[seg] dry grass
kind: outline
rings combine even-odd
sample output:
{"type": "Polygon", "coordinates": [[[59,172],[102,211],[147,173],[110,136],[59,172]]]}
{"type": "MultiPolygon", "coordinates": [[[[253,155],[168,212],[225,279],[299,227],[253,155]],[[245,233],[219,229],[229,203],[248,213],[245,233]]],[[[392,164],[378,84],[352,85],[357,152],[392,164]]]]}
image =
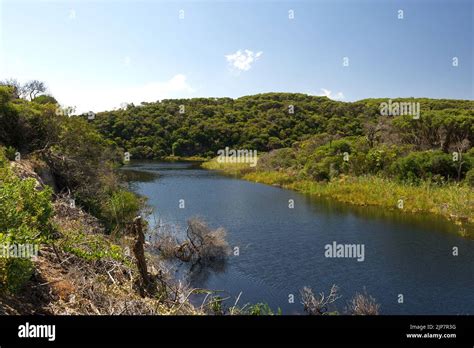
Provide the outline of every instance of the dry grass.
{"type": "MultiPolygon", "coordinates": [[[[310,315],[316,315],[339,314],[337,310],[330,311],[331,308],[337,300],[341,298],[338,294],[338,287],[333,284],[328,295],[325,295],[323,291],[318,295],[314,294],[311,288],[305,287],[300,291],[301,301],[304,307],[305,312],[310,315]]],[[[380,306],[373,297],[368,294],[364,288],[364,293],[356,293],[349,305],[346,309],[344,314],[357,315],[379,315],[380,306]]]]}
{"type": "Polygon", "coordinates": [[[364,293],[357,293],[352,300],[347,310],[348,314],[357,315],[378,315],[379,313],[380,305],[376,303],[376,300],[372,296],[368,295],[364,289],[364,293]]]}
{"type": "Polygon", "coordinates": [[[139,287],[140,276],[132,255],[124,251],[128,241],[124,237],[119,241],[105,235],[95,219],[77,207],[71,207],[67,199],[59,198],[55,204],[55,214],[54,221],[58,227],[58,233],[50,243],[41,247],[39,256],[34,262],[34,274],[21,291],[14,295],[3,294],[0,298],[0,314],[89,315],[195,315],[204,313],[200,308],[196,308],[189,302],[189,297],[193,290],[174,280],[167,270],[157,262],[149,263],[149,271],[157,286],[156,296],[140,296],[139,287]]]}
{"type": "Polygon", "coordinates": [[[197,314],[197,310],[190,304],[186,304],[176,307],[177,300],[172,298],[148,297],[141,297],[137,290],[137,284],[138,274],[135,270],[113,260],[104,260],[92,262],[84,260],[74,255],[62,253],[60,257],[65,259],[60,263],[62,269],[59,274],[51,264],[57,263],[55,252],[43,251],[43,263],[38,265],[38,272],[42,273],[44,279],[48,279],[47,283],[40,284],[41,287],[47,285],[52,289],[53,299],[46,307],[53,314],[62,314],[111,315],[152,315],[175,314],[197,314]]]}

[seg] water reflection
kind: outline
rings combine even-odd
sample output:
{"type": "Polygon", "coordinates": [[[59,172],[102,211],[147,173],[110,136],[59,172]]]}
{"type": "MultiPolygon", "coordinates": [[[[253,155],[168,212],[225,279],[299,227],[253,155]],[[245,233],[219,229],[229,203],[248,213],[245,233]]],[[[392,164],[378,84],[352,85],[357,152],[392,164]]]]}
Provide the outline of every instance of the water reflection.
{"type": "Polygon", "coordinates": [[[279,307],[286,313],[301,313],[298,294],[303,286],[311,286],[315,292],[327,291],[333,283],[340,287],[342,297],[340,307],[365,288],[381,305],[381,314],[465,314],[474,312],[474,241],[459,236],[455,225],[438,216],[426,214],[411,214],[372,207],[358,207],[274,187],[222,176],[215,172],[197,169],[190,163],[132,163],[129,169],[159,174],[155,180],[134,181],[136,192],[147,197],[149,205],[155,209],[156,219],[161,223],[177,226],[177,231],[181,230],[189,218],[198,215],[204,218],[212,228],[225,227],[230,247],[239,246],[240,256],[231,255],[226,263],[212,268],[195,267],[190,273],[189,265],[184,265],[190,284],[197,288],[224,290],[234,299],[242,292],[240,303],[252,303],[265,302],[275,309],[279,307]],[[341,243],[360,243],[365,245],[365,262],[360,262],[350,259],[329,259],[324,257],[324,246],[334,241],[341,243]],[[399,304],[396,297],[401,293],[405,294],[405,304],[399,304]],[[186,209],[179,209],[179,199],[186,199],[186,209]],[[295,209],[288,209],[288,199],[294,199],[295,209]],[[453,245],[459,249],[459,255],[453,258],[452,251],[453,245]],[[295,303],[288,303],[288,294],[295,294],[295,303]]]}
{"type": "Polygon", "coordinates": [[[138,170],[134,169],[124,168],[120,173],[122,178],[126,181],[131,182],[151,182],[157,180],[160,176],[158,172],[149,171],[143,170],[138,170]]]}
{"type": "MultiPolygon", "coordinates": [[[[305,195],[305,201],[314,208],[314,211],[332,214],[345,215],[353,215],[361,218],[379,221],[390,221],[398,224],[415,227],[420,229],[441,231],[443,232],[457,234],[459,233],[459,227],[447,220],[443,217],[428,213],[416,213],[402,212],[396,209],[387,209],[374,206],[360,206],[338,202],[329,198],[310,196],[312,195],[305,195]]],[[[474,238],[473,231],[469,229],[469,235],[474,238]]]]}

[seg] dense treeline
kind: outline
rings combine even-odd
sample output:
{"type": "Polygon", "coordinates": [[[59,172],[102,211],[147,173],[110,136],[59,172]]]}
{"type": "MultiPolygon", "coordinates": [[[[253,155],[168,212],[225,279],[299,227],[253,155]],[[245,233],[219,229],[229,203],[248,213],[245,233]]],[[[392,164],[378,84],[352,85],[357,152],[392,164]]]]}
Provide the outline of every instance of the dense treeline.
{"type": "Polygon", "coordinates": [[[263,151],[291,146],[295,142],[311,135],[327,130],[344,135],[362,134],[361,120],[365,106],[336,102],[324,97],[312,97],[301,94],[272,93],[239,98],[235,100],[228,98],[206,98],[165,100],[155,103],[144,103],[140,106],[129,105],[123,109],[98,114],[95,123],[102,134],[109,136],[136,158],[158,158],[170,155],[183,156],[199,155],[213,157],[218,150],[227,146],[252,149],[263,151]]]}
{"type": "Polygon", "coordinates": [[[402,99],[407,102],[420,102],[422,117],[418,120],[401,117],[388,117],[384,120],[380,115],[380,105],[385,99],[370,99],[352,103],[337,102],[324,97],[317,97],[301,94],[279,93],[270,93],[239,98],[235,100],[228,98],[206,98],[165,100],[154,103],[144,103],[139,106],[129,105],[125,108],[98,114],[94,122],[101,133],[114,140],[137,158],[158,158],[173,154],[177,156],[188,156],[195,155],[214,156],[218,150],[226,146],[253,149],[264,151],[291,146],[297,141],[304,140],[315,134],[326,133],[338,137],[360,135],[375,136],[376,127],[383,128],[391,127],[393,131],[392,137],[397,136],[396,140],[415,144],[424,149],[441,146],[445,151],[461,137],[473,141],[473,101],[466,101],[419,99],[402,99]]]}
{"type": "Polygon", "coordinates": [[[415,180],[435,176],[438,180],[462,179],[472,166],[469,151],[474,140],[474,101],[418,98],[394,99],[390,102],[420,103],[420,117],[405,114],[381,116],[381,105],[389,99],[369,99],[351,103],[334,101],[324,97],[285,93],[268,93],[234,99],[226,98],[206,98],[166,100],[154,103],[144,103],[139,106],[129,105],[123,109],[100,113],[93,122],[100,132],[117,143],[123,150],[131,153],[133,158],[160,158],[171,155],[212,157],[227,146],[237,149],[250,149],[262,152],[299,146],[303,140],[305,149],[301,152],[302,164],[314,179],[328,179],[331,163],[336,171],[342,171],[342,154],[347,152],[352,158],[346,169],[357,175],[384,171],[404,179],[415,180]],[[459,154],[459,160],[453,160],[453,151],[459,154]],[[404,158],[395,164],[395,159],[404,158]]]}

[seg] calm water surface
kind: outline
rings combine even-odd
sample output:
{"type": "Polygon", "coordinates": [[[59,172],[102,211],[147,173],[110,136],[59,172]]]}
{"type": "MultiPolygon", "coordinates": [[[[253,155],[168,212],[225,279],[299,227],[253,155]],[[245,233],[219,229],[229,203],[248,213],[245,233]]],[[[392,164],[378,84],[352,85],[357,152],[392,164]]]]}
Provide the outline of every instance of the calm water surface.
{"type": "Polygon", "coordinates": [[[212,228],[223,227],[227,230],[227,238],[232,247],[239,247],[240,255],[230,257],[225,265],[212,269],[204,269],[192,275],[191,282],[194,287],[222,290],[234,300],[242,292],[239,304],[265,302],[275,309],[280,307],[285,314],[302,313],[302,307],[299,302],[299,290],[304,286],[311,286],[315,293],[327,292],[333,283],[339,286],[342,297],[338,302],[338,309],[343,309],[353,295],[366,289],[381,305],[381,314],[474,314],[474,241],[459,237],[454,226],[439,217],[403,214],[378,208],[356,207],[316,198],[279,188],[227,177],[213,171],[202,170],[190,163],[133,162],[124,169],[132,188],[138,193],[147,197],[155,216],[150,219],[150,223],[171,224],[182,228],[190,217],[199,216],[205,219],[212,228]],[[326,258],[324,246],[333,242],[365,245],[365,258],[363,262],[346,258],[326,258]],[[453,246],[459,247],[459,257],[452,256],[453,246]],[[403,305],[396,302],[400,293],[405,297],[403,305]],[[178,208],[180,199],[185,199],[185,209],[178,208]],[[289,294],[295,294],[295,303],[289,303],[289,294]],[[287,208],[290,199],[294,200],[294,209],[287,208]]]}

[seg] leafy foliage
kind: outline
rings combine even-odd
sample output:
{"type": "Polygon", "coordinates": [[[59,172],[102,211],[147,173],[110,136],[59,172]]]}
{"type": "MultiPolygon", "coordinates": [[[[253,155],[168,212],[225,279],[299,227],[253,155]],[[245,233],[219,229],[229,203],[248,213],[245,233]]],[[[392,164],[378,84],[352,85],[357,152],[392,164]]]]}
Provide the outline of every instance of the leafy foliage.
{"type": "Polygon", "coordinates": [[[122,189],[118,189],[109,196],[108,198],[103,204],[101,208],[101,214],[102,220],[106,223],[109,230],[123,230],[126,228],[127,224],[131,222],[141,207],[141,202],[137,196],[133,193],[122,189]]]}
{"type": "Polygon", "coordinates": [[[134,158],[161,158],[168,155],[185,156],[201,155],[211,157],[215,156],[217,151],[227,146],[237,148],[249,148],[264,152],[282,148],[292,147],[296,142],[308,139],[315,135],[325,133],[327,140],[350,136],[367,136],[369,148],[378,142],[401,145],[411,144],[420,150],[439,148],[445,152],[450,151],[459,141],[467,138],[473,144],[473,102],[461,100],[436,100],[423,98],[394,99],[394,101],[420,102],[421,117],[417,120],[410,116],[384,117],[380,116],[379,105],[387,99],[369,99],[353,103],[336,102],[327,98],[291,93],[266,93],[234,99],[226,98],[203,98],[164,100],[153,103],[143,103],[139,106],[129,105],[123,109],[98,114],[94,124],[103,135],[115,141],[121,148],[130,152],[134,158]]]}
{"type": "Polygon", "coordinates": [[[110,231],[124,227],[124,219],[129,219],[133,212],[137,213],[141,204],[138,198],[130,193],[124,193],[115,170],[123,156],[113,141],[106,139],[84,119],[79,117],[68,116],[61,112],[59,106],[53,97],[45,95],[38,96],[29,101],[20,98],[16,95],[14,86],[0,86],[0,144],[6,145],[9,159],[13,160],[15,152],[19,151],[22,155],[34,153],[46,162],[51,170],[58,190],[65,192],[73,192],[76,203],[85,208],[94,215],[102,219],[110,231]]]}
{"type": "MultiPolygon", "coordinates": [[[[36,184],[34,179],[21,180],[13,174],[8,161],[0,147],[0,217],[0,244],[2,248],[15,245],[38,245],[47,239],[52,231],[50,219],[52,215],[51,197],[52,193],[50,187],[38,192],[35,188],[36,184]]],[[[32,268],[31,260],[27,258],[20,258],[0,257],[0,291],[14,291],[21,287],[31,274],[32,268]]]]}

